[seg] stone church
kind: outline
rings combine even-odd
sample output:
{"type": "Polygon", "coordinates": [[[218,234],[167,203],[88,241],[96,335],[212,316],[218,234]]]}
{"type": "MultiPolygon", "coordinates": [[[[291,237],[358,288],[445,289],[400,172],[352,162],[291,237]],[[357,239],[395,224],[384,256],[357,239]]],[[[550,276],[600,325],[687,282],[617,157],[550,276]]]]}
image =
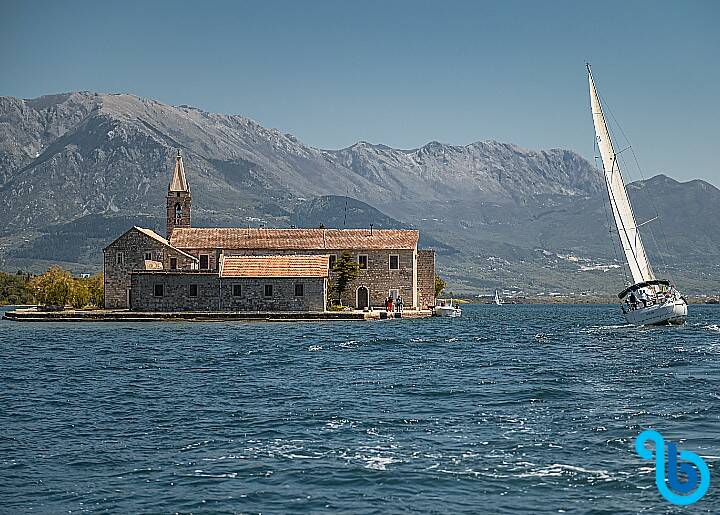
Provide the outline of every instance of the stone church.
{"type": "Polygon", "coordinates": [[[383,308],[387,297],[402,297],[405,309],[426,309],[434,304],[435,251],[418,249],[418,230],[363,229],[229,228],[196,228],[191,225],[192,197],[179,150],[167,193],[167,227],[166,239],[149,229],[133,227],[104,249],[105,305],[106,309],[129,309],[143,311],[185,311],[198,312],[221,311],[304,311],[321,312],[328,309],[334,277],[334,264],[343,251],[349,251],[359,267],[358,277],[343,291],[343,305],[358,309],[383,308]]]}

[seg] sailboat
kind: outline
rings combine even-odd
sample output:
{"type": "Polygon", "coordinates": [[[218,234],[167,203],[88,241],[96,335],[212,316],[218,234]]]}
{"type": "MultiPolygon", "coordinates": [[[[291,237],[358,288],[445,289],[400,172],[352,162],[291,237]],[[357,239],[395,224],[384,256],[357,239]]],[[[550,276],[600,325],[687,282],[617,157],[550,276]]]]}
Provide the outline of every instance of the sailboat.
{"type": "Polygon", "coordinates": [[[503,303],[503,302],[500,298],[498,290],[496,288],[494,295],[494,297],[493,301],[495,305],[502,305],[503,303]]]}
{"type": "Polygon", "coordinates": [[[687,302],[670,281],[656,278],[646,253],[629,199],[608,127],[589,64],[587,65],[592,115],[611,209],[616,228],[633,281],[634,282],[618,294],[626,320],[633,325],[650,325],[683,324],[687,317],[687,302]]]}

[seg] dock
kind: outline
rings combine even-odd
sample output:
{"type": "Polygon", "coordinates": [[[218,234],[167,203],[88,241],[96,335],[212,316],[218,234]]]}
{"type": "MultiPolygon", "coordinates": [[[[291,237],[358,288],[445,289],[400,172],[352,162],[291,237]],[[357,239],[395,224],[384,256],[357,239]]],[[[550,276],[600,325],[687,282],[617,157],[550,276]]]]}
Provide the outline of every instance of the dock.
{"type": "MultiPolygon", "coordinates": [[[[396,318],[383,311],[360,311],[288,312],[177,312],[147,312],[124,310],[78,310],[44,311],[33,308],[11,310],[4,314],[3,319],[20,322],[131,322],[188,321],[217,322],[228,321],[364,321],[396,318]]],[[[405,310],[399,318],[426,318],[432,315],[430,310],[405,310]]]]}

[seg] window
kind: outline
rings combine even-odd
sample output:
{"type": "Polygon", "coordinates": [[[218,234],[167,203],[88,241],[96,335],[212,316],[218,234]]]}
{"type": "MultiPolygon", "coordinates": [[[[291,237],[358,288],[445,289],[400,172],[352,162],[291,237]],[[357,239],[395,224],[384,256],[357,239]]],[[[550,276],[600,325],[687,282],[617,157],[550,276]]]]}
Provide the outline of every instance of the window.
{"type": "Polygon", "coordinates": [[[332,253],[329,257],[329,269],[332,270],[333,270],[337,261],[337,256],[333,254],[332,253]]]}
{"type": "Polygon", "coordinates": [[[393,299],[397,299],[399,296],[399,290],[397,289],[393,289],[389,290],[389,297],[393,299]]]}
{"type": "Polygon", "coordinates": [[[197,297],[198,295],[198,285],[196,284],[190,284],[189,287],[189,297],[197,297]]]}
{"type": "Polygon", "coordinates": [[[390,255],[389,258],[389,269],[392,270],[399,270],[399,255],[390,255]]]}
{"type": "Polygon", "coordinates": [[[304,296],[304,284],[295,284],[295,296],[300,297],[304,296]]]}
{"type": "Polygon", "coordinates": [[[199,256],[200,266],[199,266],[201,270],[208,270],[209,268],[209,255],[205,254],[202,254],[199,256]]]}
{"type": "Polygon", "coordinates": [[[234,284],[232,288],[232,292],[233,296],[237,297],[241,296],[242,292],[242,289],[240,284],[234,284]]]}
{"type": "Polygon", "coordinates": [[[359,269],[362,270],[367,270],[368,268],[368,256],[366,255],[358,255],[358,259],[359,269]]]}
{"type": "Polygon", "coordinates": [[[155,284],[154,287],[154,296],[157,297],[163,297],[164,295],[164,285],[162,284],[155,284]]]}
{"type": "Polygon", "coordinates": [[[122,252],[117,252],[116,255],[116,264],[120,265],[124,265],[124,253],[122,252]]]}
{"type": "Polygon", "coordinates": [[[171,270],[176,270],[177,268],[177,258],[173,258],[170,258],[170,266],[171,270]]]}
{"type": "Polygon", "coordinates": [[[273,295],[273,285],[269,284],[264,286],[264,293],[265,297],[272,297],[273,295]]]}
{"type": "Polygon", "coordinates": [[[152,260],[152,252],[150,251],[146,251],[144,254],[144,259],[147,261],[152,260]]]}
{"type": "Polygon", "coordinates": [[[182,207],[180,203],[176,203],[175,208],[175,222],[176,224],[180,224],[182,220],[182,207]]]}

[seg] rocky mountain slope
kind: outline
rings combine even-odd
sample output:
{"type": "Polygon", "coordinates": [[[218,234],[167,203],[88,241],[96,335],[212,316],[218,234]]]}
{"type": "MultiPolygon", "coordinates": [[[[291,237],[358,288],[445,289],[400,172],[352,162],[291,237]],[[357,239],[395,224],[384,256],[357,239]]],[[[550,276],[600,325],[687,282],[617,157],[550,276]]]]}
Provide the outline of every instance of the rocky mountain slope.
{"type": "MultiPolygon", "coordinates": [[[[198,225],[338,226],[347,195],[353,224],[395,224],[422,229],[427,240],[440,251],[439,264],[455,288],[470,291],[507,284],[532,290],[569,289],[601,290],[621,279],[618,268],[612,268],[613,252],[605,225],[602,180],[592,165],[569,150],[534,151],[492,141],[456,146],[432,142],[418,149],[402,150],[362,142],[342,150],[324,150],[308,147],[291,135],[263,127],[244,117],[209,113],[187,106],[173,106],[131,95],[78,92],[26,100],[0,96],[0,268],[41,267],[57,259],[76,269],[99,267],[99,248],[134,222],[162,229],[164,197],[176,149],[182,149],[193,194],[193,221],[198,225]]],[[[682,184],[663,177],[632,186],[639,219],[654,209],[643,197],[654,198],[663,218],[676,233],[668,251],[653,251],[670,262],[688,253],[693,264],[687,278],[700,285],[708,255],[719,253],[717,233],[717,220],[702,215],[716,213],[720,191],[701,180],[682,184]]]]}

